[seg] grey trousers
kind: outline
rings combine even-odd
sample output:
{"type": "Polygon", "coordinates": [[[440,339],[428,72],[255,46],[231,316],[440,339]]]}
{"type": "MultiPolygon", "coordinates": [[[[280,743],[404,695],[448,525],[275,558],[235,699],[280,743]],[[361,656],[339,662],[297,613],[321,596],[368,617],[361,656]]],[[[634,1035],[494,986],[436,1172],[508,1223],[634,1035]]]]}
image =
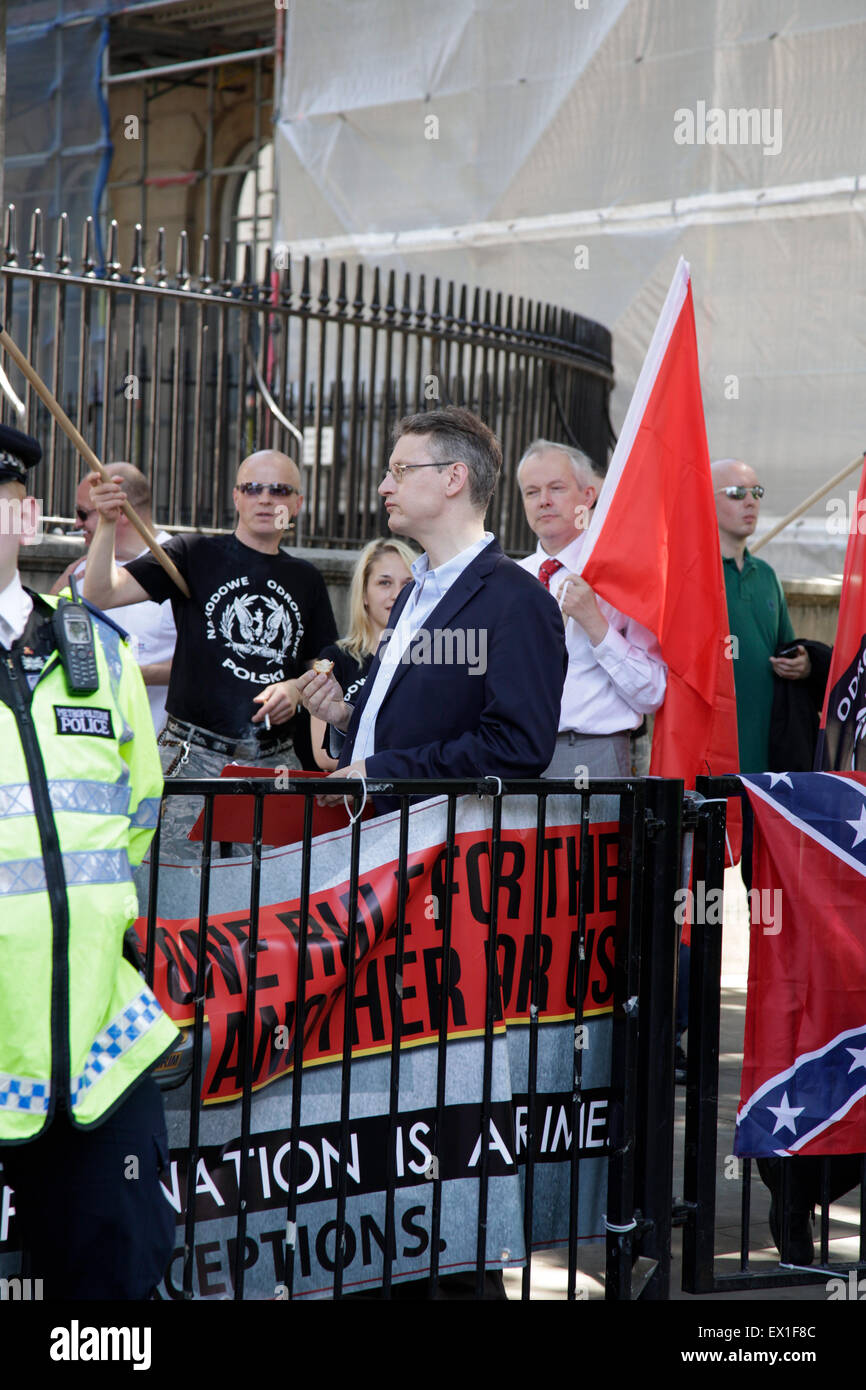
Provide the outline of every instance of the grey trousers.
{"type": "Polygon", "coordinates": [[[579,776],[579,769],[586,768],[585,777],[615,778],[631,776],[631,742],[629,734],[621,733],[604,736],[589,736],[571,731],[558,733],[552,761],[541,775],[545,778],[566,778],[572,781],[579,776]]]}

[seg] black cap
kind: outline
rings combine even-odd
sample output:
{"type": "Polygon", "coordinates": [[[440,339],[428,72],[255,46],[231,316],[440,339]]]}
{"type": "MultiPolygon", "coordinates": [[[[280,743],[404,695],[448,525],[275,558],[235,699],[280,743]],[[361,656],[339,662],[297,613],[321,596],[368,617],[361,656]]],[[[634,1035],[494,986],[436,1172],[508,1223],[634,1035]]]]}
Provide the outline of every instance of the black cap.
{"type": "Polygon", "coordinates": [[[39,463],[42,457],[41,445],[36,439],[10,426],[0,424],[0,482],[15,481],[26,485],[27,471],[39,463]]]}

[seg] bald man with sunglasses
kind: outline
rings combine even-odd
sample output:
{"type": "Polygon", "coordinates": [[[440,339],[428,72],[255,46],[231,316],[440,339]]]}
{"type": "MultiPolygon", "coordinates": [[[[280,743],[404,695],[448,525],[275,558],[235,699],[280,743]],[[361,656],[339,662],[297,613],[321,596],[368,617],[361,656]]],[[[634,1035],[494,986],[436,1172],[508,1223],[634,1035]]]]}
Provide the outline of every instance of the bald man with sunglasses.
{"type": "MultiPolygon", "coordinates": [[[[215,777],[228,762],[270,767],[300,768],[301,721],[294,721],[300,702],[296,681],[326,646],[336,640],[337,631],[324,579],[313,565],[280,549],[287,529],[302,507],[301,478],[296,464],[281,452],[266,450],[252,454],[241,463],[232,495],[239,519],[232,535],[176,535],[164,546],[189,586],[191,598],[185,597],[150,553],[119,568],[114,562],[114,534],[125,494],[120,481],[94,485],[90,498],[100,517],[88,554],[84,595],[102,608],[170,599],[179,637],[168,690],[166,726],[159,739],[164,776],[215,777]]],[[[198,812],[198,801],[171,797],[164,812],[161,858],[197,858],[200,850],[185,837],[198,812]]]]}
{"type": "Polygon", "coordinates": [[[733,649],[741,772],[762,772],[768,770],[770,721],[774,689],[773,674],[785,680],[804,680],[812,669],[806,648],[796,643],[781,584],[769,564],[750,555],[746,543],[755,530],[764,491],[753,468],[740,460],[722,459],[711,465],[731,635],[737,641],[733,649]],[[775,653],[789,649],[788,656],[775,653]]]}

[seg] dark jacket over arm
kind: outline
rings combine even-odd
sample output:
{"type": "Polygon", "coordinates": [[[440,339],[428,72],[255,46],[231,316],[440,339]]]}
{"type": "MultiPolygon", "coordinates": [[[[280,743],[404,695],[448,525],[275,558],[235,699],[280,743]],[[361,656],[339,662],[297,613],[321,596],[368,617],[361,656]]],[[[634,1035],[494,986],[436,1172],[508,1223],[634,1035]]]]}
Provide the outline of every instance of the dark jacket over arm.
{"type": "MultiPolygon", "coordinates": [[[[373,778],[536,777],[544,770],[553,755],[567,661],[563,621],[555,600],[536,579],[504,556],[495,540],[462,573],[416,635],[394,675],[376,721],[374,754],[366,759],[367,776],[373,778]]],[[[353,748],[361,713],[372,690],[382,651],[380,647],[350,724],[340,758],[341,767],[353,762],[353,748]]],[[[392,610],[390,621],[393,630],[413,588],[409,585],[392,610]]]]}

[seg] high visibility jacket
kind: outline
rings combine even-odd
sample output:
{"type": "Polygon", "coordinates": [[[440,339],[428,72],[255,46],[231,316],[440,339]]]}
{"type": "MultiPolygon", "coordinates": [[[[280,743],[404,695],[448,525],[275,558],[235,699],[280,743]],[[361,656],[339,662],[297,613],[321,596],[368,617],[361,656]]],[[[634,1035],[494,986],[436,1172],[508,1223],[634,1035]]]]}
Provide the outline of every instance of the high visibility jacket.
{"type": "Polygon", "coordinates": [[[33,595],[34,607],[27,629],[10,653],[0,645],[0,1142],[24,1142],[38,1135],[62,1105],[78,1128],[96,1124],[177,1038],[177,1031],[137,972],[123,957],[123,934],[137,914],[137,898],[129,867],[141,862],[158,820],[162,778],[147,696],[137,663],[111,623],[92,618],[99,684],[95,694],[70,694],[50,623],[57,600],[33,595]]]}

